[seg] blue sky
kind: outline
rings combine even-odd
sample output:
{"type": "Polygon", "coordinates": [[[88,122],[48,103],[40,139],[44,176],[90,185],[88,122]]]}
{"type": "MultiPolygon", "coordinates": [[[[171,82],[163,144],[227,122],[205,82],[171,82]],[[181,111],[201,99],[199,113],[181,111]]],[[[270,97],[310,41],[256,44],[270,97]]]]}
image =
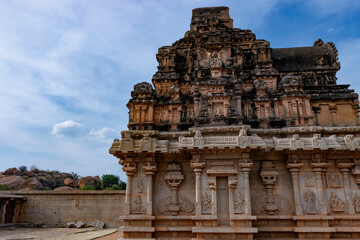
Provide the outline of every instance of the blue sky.
{"type": "Polygon", "coordinates": [[[127,129],[128,111],[126,107],[133,85],[142,81],[150,82],[157,65],[155,55],[159,47],[171,44],[183,36],[189,28],[192,8],[208,6],[228,6],[236,28],[251,29],[259,39],[267,39],[273,48],[284,47],[310,46],[320,37],[325,42],[334,42],[339,51],[339,57],[342,67],[338,75],[338,83],[349,83],[356,92],[360,92],[360,1],[346,0],[254,0],[250,1],[158,0],[95,0],[89,1],[63,0],[59,1],[47,0],[8,1],[2,0],[0,4],[0,172],[10,167],[29,166],[35,165],[42,169],[76,172],[83,176],[91,175],[114,174],[126,179],[116,158],[107,153],[113,138],[120,138],[120,131],[127,129]]]}

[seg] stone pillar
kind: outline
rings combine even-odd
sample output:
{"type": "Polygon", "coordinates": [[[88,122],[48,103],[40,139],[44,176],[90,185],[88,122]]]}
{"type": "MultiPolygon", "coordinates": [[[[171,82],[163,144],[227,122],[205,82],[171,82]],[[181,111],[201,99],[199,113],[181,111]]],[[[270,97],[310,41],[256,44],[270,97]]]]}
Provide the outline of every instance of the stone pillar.
{"type": "Polygon", "coordinates": [[[348,213],[351,214],[355,214],[355,211],[352,196],[351,194],[350,183],[349,175],[350,169],[354,164],[352,163],[337,163],[337,166],[342,174],[343,178],[344,186],[345,198],[345,202],[347,202],[348,206],[348,213]]]}
{"type": "Polygon", "coordinates": [[[19,218],[20,212],[21,202],[20,200],[16,200],[15,204],[14,213],[12,221],[13,223],[17,223],[19,218]]]}
{"type": "Polygon", "coordinates": [[[125,198],[124,207],[124,213],[125,215],[129,215],[131,211],[131,201],[132,187],[132,183],[133,177],[136,171],[136,166],[134,162],[132,162],[132,159],[128,159],[124,162],[124,166],[123,169],[125,172],[127,176],[126,194],[125,198]]]}
{"type": "Polygon", "coordinates": [[[0,224],[5,224],[6,218],[6,212],[7,206],[9,202],[9,200],[3,200],[2,203],[0,211],[0,224]]]}
{"type": "Polygon", "coordinates": [[[251,201],[250,192],[249,177],[249,173],[253,165],[254,164],[250,162],[246,162],[244,163],[240,163],[239,166],[243,174],[243,178],[244,194],[244,206],[245,204],[244,213],[246,215],[251,215],[251,201]]]}
{"type": "Polygon", "coordinates": [[[328,163],[320,162],[312,162],[311,165],[313,171],[315,176],[315,181],[318,199],[319,199],[320,208],[320,212],[322,215],[326,215],[328,214],[327,209],[327,197],[324,196],[324,193],[322,179],[322,174],[326,169],[328,167],[328,163]]]}
{"type": "Polygon", "coordinates": [[[300,195],[301,196],[300,192],[299,177],[299,172],[300,168],[304,165],[301,163],[288,163],[287,166],[292,177],[293,190],[295,203],[295,214],[298,215],[303,215],[303,211],[301,201],[300,195]]]}
{"type": "Polygon", "coordinates": [[[337,126],[336,115],[337,117],[337,107],[335,106],[329,106],[329,108],[331,115],[333,126],[337,126]]]}
{"type": "Polygon", "coordinates": [[[202,190],[201,181],[201,175],[205,166],[205,164],[204,162],[200,162],[199,156],[194,156],[193,160],[191,162],[191,167],[194,168],[195,176],[196,176],[195,183],[195,194],[196,192],[195,201],[195,207],[196,215],[201,215],[201,201],[202,203],[201,194],[202,190]]]}
{"type": "Polygon", "coordinates": [[[155,174],[157,170],[157,168],[155,164],[148,162],[146,166],[143,166],[143,168],[146,173],[146,179],[147,184],[146,189],[146,214],[148,215],[152,215],[153,213],[153,177],[155,174]]]}

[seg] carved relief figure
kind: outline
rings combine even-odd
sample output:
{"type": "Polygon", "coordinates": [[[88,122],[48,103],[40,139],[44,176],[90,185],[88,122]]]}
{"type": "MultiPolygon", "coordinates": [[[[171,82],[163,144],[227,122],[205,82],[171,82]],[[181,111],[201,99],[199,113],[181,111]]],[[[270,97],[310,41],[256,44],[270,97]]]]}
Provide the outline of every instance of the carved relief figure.
{"type": "Polygon", "coordinates": [[[135,209],[134,209],[133,213],[140,214],[146,213],[144,212],[146,211],[142,204],[142,201],[141,196],[137,196],[134,202],[135,204],[135,209]]]}
{"type": "Polygon", "coordinates": [[[315,199],[316,201],[315,193],[312,191],[308,189],[304,194],[304,200],[306,203],[306,210],[307,214],[316,214],[315,199]]]}
{"type": "Polygon", "coordinates": [[[360,197],[358,193],[354,193],[353,196],[354,194],[353,201],[355,206],[355,210],[356,212],[360,212],[360,197]]]}
{"type": "Polygon", "coordinates": [[[344,201],[337,196],[335,192],[332,192],[330,198],[330,204],[332,208],[333,212],[343,212],[344,210],[344,201]]]}
{"type": "Polygon", "coordinates": [[[337,188],[341,187],[341,185],[340,178],[338,174],[329,174],[328,178],[329,186],[333,188],[337,188]]]}
{"type": "Polygon", "coordinates": [[[212,202],[210,197],[208,193],[205,193],[202,197],[201,205],[202,207],[202,211],[205,213],[210,213],[212,208],[212,202]]]}
{"type": "Polygon", "coordinates": [[[235,197],[234,195],[234,209],[235,213],[240,214],[244,213],[243,212],[243,209],[244,199],[241,193],[239,192],[238,191],[236,195],[234,192],[235,197]]]}
{"type": "Polygon", "coordinates": [[[138,193],[143,193],[144,185],[141,179],[137,184],[136,186],[137,188],[138,193]]]}
{"type": "Polygon", "coordinates": [[[311,174],[307,173],[305,175],[305,187],[314,187],[314,180],[311,174]]]}

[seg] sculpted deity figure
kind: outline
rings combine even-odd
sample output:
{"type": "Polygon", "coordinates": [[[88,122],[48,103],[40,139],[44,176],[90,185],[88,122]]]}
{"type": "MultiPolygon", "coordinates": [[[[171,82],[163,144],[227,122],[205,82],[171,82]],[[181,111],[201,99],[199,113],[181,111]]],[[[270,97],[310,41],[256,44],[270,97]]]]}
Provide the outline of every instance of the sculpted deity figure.
{"type": "Polygon", "coordinates": [[[201,204],[202,202],[203,209],[206,213],[207,212],[211,211],[212,205],[211,199],[207,193],[206,192],[202,199],[201,204]]]}
{"type": "Polygon", "coordinates": [[[330,198],[330,204],[332,208],[333,212],[343,212],[344,210],[344,201],[337,196],[335,192],[332,192],[330,198]]]}
{"type": "Polygon", "coordinates": [[[314,192],[308,189],[304,194],[304,200],[306,203],[306,208],[307,214],[316,214],[315,200],[316,198],[314,192]]]}
{"type": "Polygon", "coordinates": [[[339,198],[338,198],[335,192],[333,192],[331,193],[330,202],[332,206],[337,206],[342,205],[345,203],[339,198]]]}
{"type": "Polygon", "coordinates": [[[145,213],[145,209],[142,204],[141,196],[137,196],[134,202],[135,202],[135,213],[145,213]]]}
{"type": "Polygon", "coordinates": [[[144,185],[142,181],[140,180],[137,184],[136,186],[137,188],[138,193],[142,193],[144,188],[144,185]]]}
{"type": "Polygon", "coordinates": [[[306,173],[305,176],[305,186],[308,187],[313,187],[314,185],[314,181],[312,177],[309,173],[306,173]]]}
{"type": "Polygon", "coordinates": [[[354,193],[354,196],[353,201],[355,206],[355,210],[356,212],[360,212],[360,197],[358,193],[354,193]]]}
{"type": "Polygon", "coordinates": [[[218,58],[218,54],[216,53],[214,53],[211,60],[210,61],[210,66],[213,68],[219,68],[223,65],[222,61],[218,58]]]}
{"type": "Polygon", "coordinates": [[[333,175],[329,175],[329,183],[330,187],[341,187],[340,182],[340,178],[338,174],[331,174],[333,175]]]}
{"type": "Polygon", "coordinates": [[[234,205],[235,213],[241,213],[239,214],[243,213],[242,206],[243,208],[244,199],[240,192],[238,192],[238,193],[235,197],[234,201],[234,205]]]}

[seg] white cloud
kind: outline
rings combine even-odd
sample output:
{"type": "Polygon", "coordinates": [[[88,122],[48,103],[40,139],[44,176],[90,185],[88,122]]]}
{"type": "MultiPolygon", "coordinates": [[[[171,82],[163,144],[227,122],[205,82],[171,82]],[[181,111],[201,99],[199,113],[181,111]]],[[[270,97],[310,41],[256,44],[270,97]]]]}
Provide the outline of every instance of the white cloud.
{"type": "Polygon", "coordinates": [[[116,137],[117,131],[114,129],[108,127],[104,127],[104,128],[97,130],[92,129],[89,133],[89,136],[92,137],[99,139],[112,139],[116,137]]]}
{"type": "Polygon", "coordinates": [[[336,0],[312,0],[310,1],[306,0],[302,0],[311,10],[323,16],[331,15],[341,13],[348,12],[357,8],[360,6],[360,1],[348,0],[340,0],[342,1],[336,0]]]}
{"type": "Polygon", "coordinates": [[[51,132],[53,135],[60,136],[76,137],[80,137],[83,136],[85,129],[84,130],[85,125],[77,122],[71,121],[73,120],[69,120],[64,122],[55,124],[51,132]]]}

